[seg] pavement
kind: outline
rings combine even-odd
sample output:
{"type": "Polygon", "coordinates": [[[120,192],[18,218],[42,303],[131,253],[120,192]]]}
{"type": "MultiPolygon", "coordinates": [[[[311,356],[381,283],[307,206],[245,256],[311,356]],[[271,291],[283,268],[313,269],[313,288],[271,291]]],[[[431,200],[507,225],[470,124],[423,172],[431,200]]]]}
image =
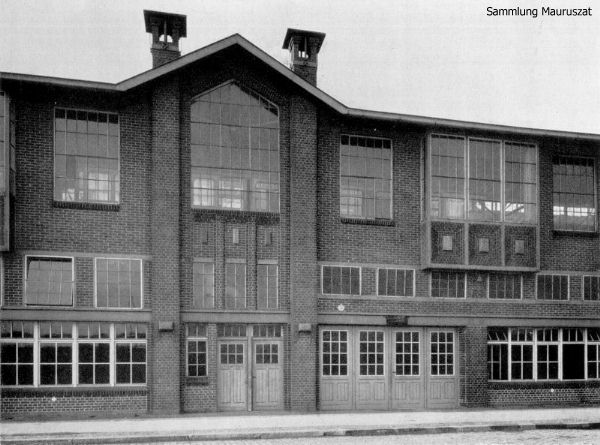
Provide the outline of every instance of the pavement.
{"type": "Polygon", "coordinates": [[[177,416],[104,419],[26,421],[8,420],[0,423],[0,443],[4,445],[15,444],[53,443],[60,444],[136,443],[289,438],[304,438],[334,436],[360,436],[495,431],[516,431],[536,429],[600,429],[600,407],[585,408],[545,409],[468,409],[444,411],[370,412],[316,413],[283,413],[269,414],[261,413],[227,414],[186,414],[177,416]]]}

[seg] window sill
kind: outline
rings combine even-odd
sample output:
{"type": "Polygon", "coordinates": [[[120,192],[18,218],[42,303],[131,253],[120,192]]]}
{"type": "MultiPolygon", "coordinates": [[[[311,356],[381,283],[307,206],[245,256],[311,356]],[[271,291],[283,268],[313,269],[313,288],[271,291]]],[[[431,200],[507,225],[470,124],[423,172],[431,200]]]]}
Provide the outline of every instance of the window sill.
{"type": "Polygon", "coordinates": [[[280,216],[280,212],[258,211],[235,209],[220,209],[196,207],[192,207],[192,211],[197,215],[201,215],[216,216],[216,215],[229,216],[233,218],[240,218],[240,219],[252,217],[257,219],[279,221],[280,216]]]}
{"type": "Polygon", "coordinates": [[[553,230],[553,237],[557,238],[558,237],[576,237],[591,238],[595,238],[599,237],[598,231],[580,231],[558,230],[553,230]]]}
{"type": "Polygon", "coordinates": [[[339,221],[343,224],[371,225],[380,226],[386,226],[391,227],[395,226],[395,222],[390,219],[371,219],[355,218],[341,217],[339,221]]]}
{"type": "Polygon", "coordinates": [[[201,377],[192,377],[186,376],[185,381],[186,386],[206,386],[210,384],[209,379],[207,376],[201,377]]]}
{"type": "Polygon", "coordinates": [[[53,207],[60,208],[82,210],[108,211],[117,212],[120,210],[120,204],[116,203],[98,203],[82,202],[60,201],[53,201],[53,207]]]}

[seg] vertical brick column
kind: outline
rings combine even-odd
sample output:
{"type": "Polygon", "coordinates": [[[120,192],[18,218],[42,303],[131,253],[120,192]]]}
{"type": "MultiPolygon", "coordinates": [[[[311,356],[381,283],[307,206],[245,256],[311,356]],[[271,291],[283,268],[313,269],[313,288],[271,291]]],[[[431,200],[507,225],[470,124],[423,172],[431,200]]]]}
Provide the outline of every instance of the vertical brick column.
{"type": "Polygon", "coordinates": [[[465,351],[464,372],[460,373],[464,375],[465,381],[464,405],[468,406],[486,406],[488,403],[487,380],[487,328],[483,326],[467,326],[464,330],[464,345],[465,351]]]}
{"type": "Polygon", "coordinates": [[[316,377],[317,359],[316,336],[317,306],[317,290],[318,286],[316,232],[317,198],[317,118],[315,106],[300,97],[292,97],[290,102],[290,202],[290,283],[291,357],[290,375],[291,379],[291,410],[311,411],[316,409],[316,377]],[[298,333],[298,323],[311,323],[313,327],[312,333],[298,333]]]}
{"type": "Polygon", "coordinates": [[[149,355],[152,374],[149,384],[150,394],[150,407],[152,412],[167,412],[171,413],[180,411],[180,373],[177,365],[180,361],[179,322],[180,307],[179,244],[180,187],[179,106],[179,86],[176,80],[158,83],[152,93],[152,142],[151,219],[152,285],[152,311],[153,349],[149,355]],[[159,322],[172,322],[174,327],[173,331],[158,332],[159,322]]]}
{"type": "Polygon", "coordinates": [[[255,219],[251,219],[247,225],[247,237],[246,235],[247,245],[247,308],[251,310],[257,310],[257,238],[256,234],[257,230],[255,219]]]}
{"type": "Polygon", "coordinates": [[[217,217],[215,221],[215,308],[220,309],[224,309],[225,283],[225,224],[221,217],[217,217]]]}

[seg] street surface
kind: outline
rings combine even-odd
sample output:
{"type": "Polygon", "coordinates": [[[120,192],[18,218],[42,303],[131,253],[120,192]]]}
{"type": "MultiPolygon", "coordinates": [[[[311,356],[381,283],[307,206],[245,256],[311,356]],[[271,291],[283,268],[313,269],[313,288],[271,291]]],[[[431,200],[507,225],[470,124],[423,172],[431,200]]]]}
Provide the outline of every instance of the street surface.
{"type": "Polygon", "coordinates": [[[463,433],[433,434],[399,435],[352,437],[323,437],[288,439],[212,441],[208,442],[167,442],[163,445],[187,445],[194,444],[217,445],[317,445],[483,445],[569,445],[573,444],[582,445],[600,445],[600,430],[530,430],[519,432],[485,432],[463,433]]]}

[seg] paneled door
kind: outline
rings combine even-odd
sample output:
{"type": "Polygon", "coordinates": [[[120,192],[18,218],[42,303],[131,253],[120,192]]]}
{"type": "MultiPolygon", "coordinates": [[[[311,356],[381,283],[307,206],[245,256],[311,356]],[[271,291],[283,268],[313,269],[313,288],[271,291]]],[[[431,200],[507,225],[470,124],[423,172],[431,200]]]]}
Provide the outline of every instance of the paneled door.
{"type": "Polygon", "coordinates": [[[280,409],[284,409],[283,388],[283,342],[268,340],[253,340],[253,367],[252,376],[253,386],[252,390],[253,398],[253,409],[257,410],[280,409]]]}
{"type": "Polygon", "coordinates": [[[356,409],[387,409],[388,405],[388,381],[386,369],[386,364],[385,331],[382,329],[362,329],[357,332],[355,357],[359,358],[355,362],[354,370],[356,378],[356,409]]]}
{"type": "Polygon", "coordinates": [[[454,330],[441,329],[427,329],[428,355],[428,365],[427,400],[426,404],[427,408],[452,408],[458,406],[458,381],[456,343],[456,336],[454,330]]]}
{"type": "Polygon", "coordinates": [[[391,409],[422,409],[425,405],[425,383],[426,366],[423,365],[424,358],[423,337],[423,329],[416,328],[412,329],[393,330],[391,334],[391,347],[392,351],[391,376],[392,383],[391,396],[391,409]]]}
{"type": "Polygon", "coordinates": [[[219,410],[226,411],[247,410],[247,366],[246,341],[222,341],[218,343],[218,380],[217,384],[218,388],[218,406],[219,410]]]}
{"type": "Polygon", "coordinates": [[[350,351],[351,339],[350,331],[347,329],[327,328],[320,331],[320,408],[323,410],[348,410],[353,408],[353,389],[351,367],[351,355],[350,351]]]}

